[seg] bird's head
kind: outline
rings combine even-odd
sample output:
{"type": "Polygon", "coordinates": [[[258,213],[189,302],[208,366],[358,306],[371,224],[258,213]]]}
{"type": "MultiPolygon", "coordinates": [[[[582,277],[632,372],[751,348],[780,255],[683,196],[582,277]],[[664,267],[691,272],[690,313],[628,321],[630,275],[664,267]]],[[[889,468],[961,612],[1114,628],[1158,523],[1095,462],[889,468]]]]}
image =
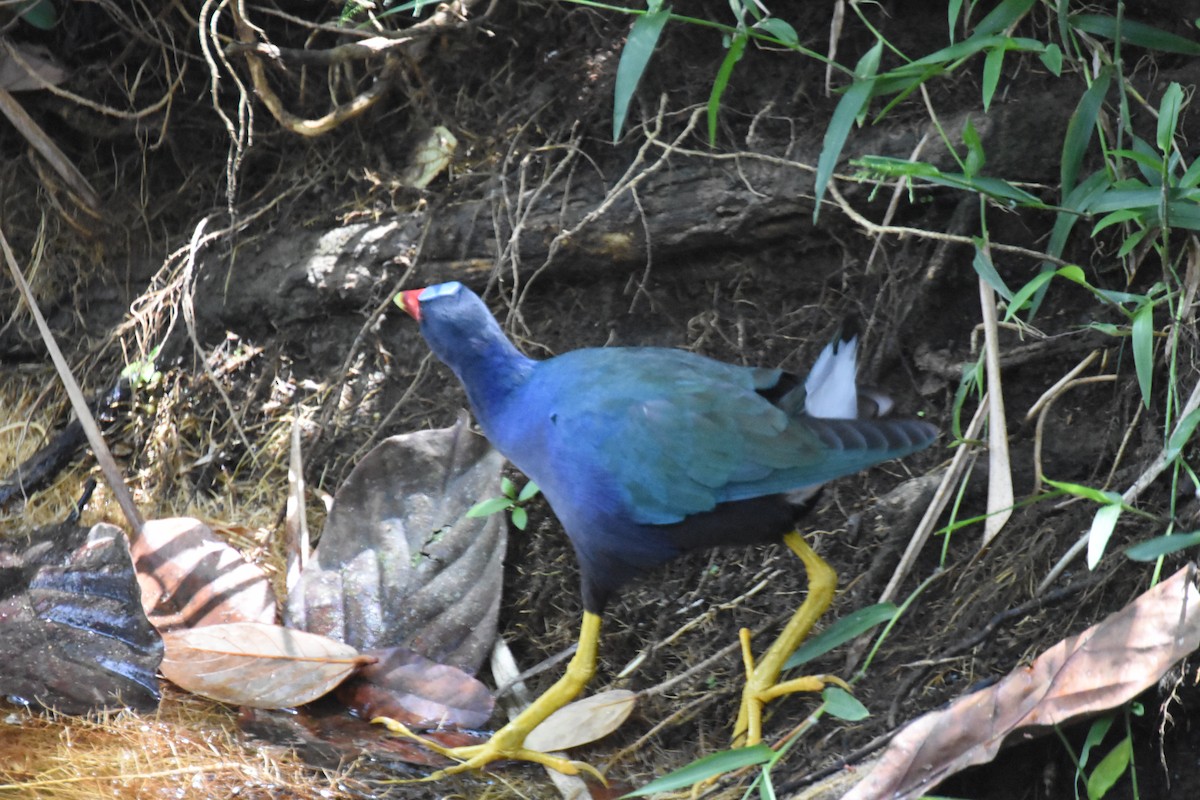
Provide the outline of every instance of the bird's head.
{"type": "Polygon", "coordinates": [[[487,307],[473,291],[458,282],[448,282],[417,289],[402,291],[394,298],[394,302],[420,323],[422,334],[435,354],[462,376],[460,370],[474,359],[494,357],[499,354],[506,357],[515,352],[487,307]]]}

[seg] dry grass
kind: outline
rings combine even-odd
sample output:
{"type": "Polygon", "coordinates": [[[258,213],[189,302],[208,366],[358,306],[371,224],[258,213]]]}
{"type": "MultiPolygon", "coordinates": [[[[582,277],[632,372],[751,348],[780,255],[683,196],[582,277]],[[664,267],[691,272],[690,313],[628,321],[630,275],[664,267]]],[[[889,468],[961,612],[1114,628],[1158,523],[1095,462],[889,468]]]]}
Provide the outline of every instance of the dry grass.
{"type": "Polygon", "coordinates": [[[121,712],[85,717],[63,717],[12,709],[0,723],[0,796],[72,800],[101,797],[128,798],[229,797],[252,798],[329,798],[346,796],[337,776],[320,774],[303,765],[283,749],[262,747],[241,742],[228,710],[193,697],[168,694],[155,716],[121,712]]]}

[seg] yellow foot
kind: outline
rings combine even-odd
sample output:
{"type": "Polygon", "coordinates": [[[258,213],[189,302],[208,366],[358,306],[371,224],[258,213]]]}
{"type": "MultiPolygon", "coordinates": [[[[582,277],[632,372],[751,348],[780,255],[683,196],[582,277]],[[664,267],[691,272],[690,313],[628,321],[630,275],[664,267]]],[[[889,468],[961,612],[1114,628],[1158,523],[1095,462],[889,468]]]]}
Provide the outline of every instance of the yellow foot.
{"type": "Polygon", "coordinates": [[[588,764],[526,748],[525,738],[540,724],[580,693],[595,671],[601,619],[597,613],[584,611],[578,647],[563,676],[543,694],[483,744],[449,748],[415,734],[400,722],[386,717],[374,718],[373,722],[384,724],[390,731],[414,740],[431,750],[460,763],[430,775],[423,780],[436,780],[447,775],[480,769],[496,760],[516,760],[537,763],[568,775],[589,774],[607,786],[600,772],[588,764]]]}
{"type": "Polygon", "coordinates": [[[849,691],[851,687],[842,679],[833,675],[817,675],[800,677],[778,682],[779,670],[763,669],[763,664],[755,666],[750,644],[750,631],[742,628],[740,637],[744,662],[747,670],[747,679],[736,724],[733,745],[737,747],[757,744],[762,741],[762,712],[767,703],[786,695],[801,692],[820,692],[829,684],[837,685],[849,691]]]}
{"type": "Polygon", "coordinates": [[[427,781],[437,780],[449,775],[480,769],[494,761],[503,760],[516,760],[536,763],[568,775],[588,774],[607,786],[602,774],[589,764],[529,749],[523,746],[524,735],[514,736],[506,729],[499,730],[485,744],[449,748],[415,733],[399,721],[386,717],[376,717],[371,722],[383,725],[391,732],[416,741],[425,747],[459,763],[433,773],[420,780],[427,781]]]}
{"type": "Polygon", "coordinates": [[[792,531],[783,540],[804,562],[808,579],[808,596],[757,664],[751,649],[750,631],[741,630],[740,639],[747,680],[734,730],[733,747],[748,746],[762,742],[762,711],[767,702],[788,694],[805,691],[818,692],[831,683],[849,689],[848,685],[839,678],[829,675],[803,677],[780,682],[779,678],[785,662],[804,640],[816,622],[831,604],[836,586],[836,572],[812,550],[798,533],[792,531]]]}

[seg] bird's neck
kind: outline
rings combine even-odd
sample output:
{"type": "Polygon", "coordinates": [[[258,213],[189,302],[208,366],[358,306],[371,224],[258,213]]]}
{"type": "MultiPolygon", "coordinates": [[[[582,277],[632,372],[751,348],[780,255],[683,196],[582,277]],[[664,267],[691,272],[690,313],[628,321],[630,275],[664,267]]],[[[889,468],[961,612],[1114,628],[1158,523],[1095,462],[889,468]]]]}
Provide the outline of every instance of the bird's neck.
{"type": "Polygon", "coordinates": [[[536,362],[522,354],[504,337],[474,342],[465,357],[452,366],[466,390],[473,412],[485,431],[489,430],[496,418],[503,410],[514,392],[526,382],[536,362]]]}

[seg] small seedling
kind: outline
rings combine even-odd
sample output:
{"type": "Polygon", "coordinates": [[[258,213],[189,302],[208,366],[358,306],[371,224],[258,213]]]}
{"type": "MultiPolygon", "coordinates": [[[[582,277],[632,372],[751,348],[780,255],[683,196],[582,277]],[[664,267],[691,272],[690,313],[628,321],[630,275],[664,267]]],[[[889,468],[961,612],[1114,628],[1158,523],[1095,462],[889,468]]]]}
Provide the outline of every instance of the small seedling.
{"type": "Polygon", "coordinates": [[[501,486],[502,496],[492,498],[478,503],[468,510],[466,516],[471,517],[484,517],[494,513],[506,511],[510,513],[513,525],[519,530],[525,530],[528,522],[528,516],[525,505],[537,495],[540,490],[536,483],[529,480],[518,493],[515,483],[506,477],[501,479],[501,486]]]}

